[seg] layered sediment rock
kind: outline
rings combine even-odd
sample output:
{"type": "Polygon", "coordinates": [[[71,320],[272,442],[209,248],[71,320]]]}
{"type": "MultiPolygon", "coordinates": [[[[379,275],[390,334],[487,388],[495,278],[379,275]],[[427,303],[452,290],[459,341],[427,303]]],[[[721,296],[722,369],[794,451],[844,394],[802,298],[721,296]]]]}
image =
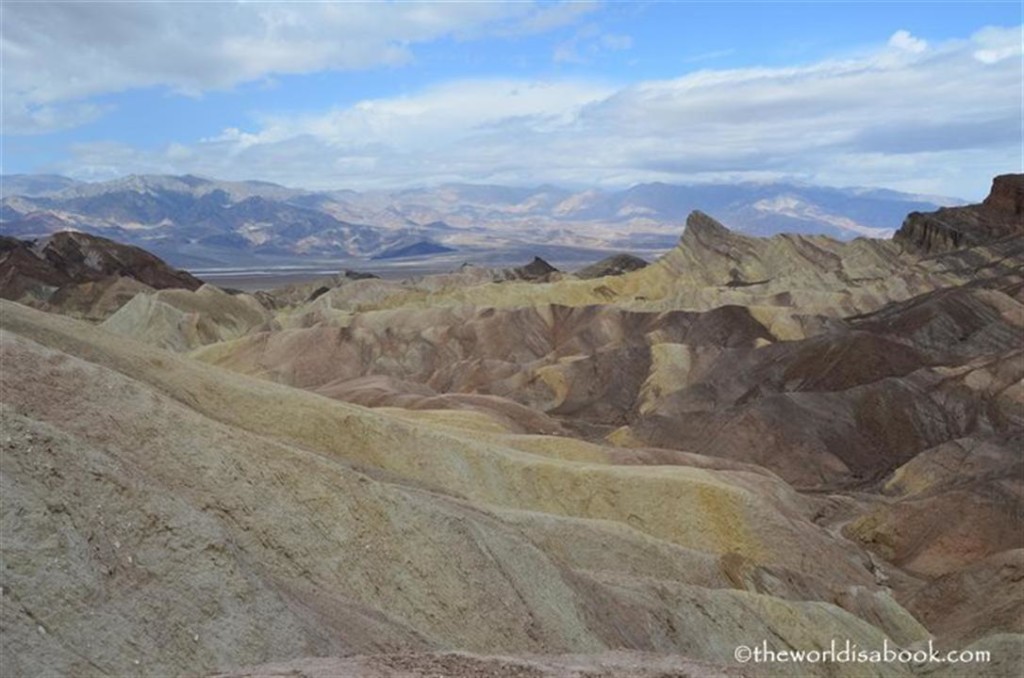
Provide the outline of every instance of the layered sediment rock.
{"type": "MultiPolygon", "coordinates": [[[[732,650],[766,641],[772,649],[817,649],[838,638],[872,650],[884,643],[917,647],[932,635],[943,648],[991,651],[981,675],[1018,676],[1024,620],[1021,598],[1024,416],[1024,238],[988,235],[977,245],[922,255],[902,243],[789,236],[751,238],[733,233],[705,214],[693,213],[678,247],[644,269],[587,281],[546,272],[547,282],[514,280],[477,267],[405,282],[338,277],[257,299],[208,287],[159,291],[133,278],[140,292],[99,327],[3,301],[0,522],[4,668],[16,674],[276,674],[463,675],[779,675],[775,665],[738,667],[732,650]]],[[[958,675],[951,666],[803,665],[809,675],[958,675]]],[[[977,213],[1020,211],[1013,181],[1002,179],[977,213]]],[[[128,288],[109,283],[100,293],[121,299],[128,288]]],[[[46,303],[74,303],[63,287],[46,303]]]]}
{"type": "Polygon", "coordinates": [[[756,636],[779,648],[822,644],[830,637],[849,637],[867,647],[898,636],[903,643],[924,638],[926,631],[876,585],[862,550],[810,523],[807,502],[771,476],[679,466],[671,470],[561,459],[517,449],[514,436],[504,444],[411,423],[278,385],[247,379],[118,338],[98,328],[4,303],[4,398],[18,409],[4,408],[4,646],[20,648],[4,662],[14,673],[192,673],[309,655],[432,650],[455,646],[478,652],[550,654],[628,648],[728,664],[734,646],[756,636]],[[823,599],[848,590],[841,607],[823,599]],[[854,595],[867,587],[878,595],[854,595]]]}
{"type": "Polygon", "coordinates": [[[984,244],[1005,238],[1024,236],[1024,174],[1009,174],[995,177],[990,194],[981,204],[962,207],[941,208],[935,212],[925,213],[915,212],[910,214],[893,239],[909,249],[927,254],[931,254],[984,244]]]}
{"type": "Polygon", "coordinates": [[[272,317],[270,313],[256,298],[245,294],[230,294],[210,285],[204,285],[195,292],[184,290],[163,290],[158,292],[138,294],[102,323],[103,328],[113,333],[131,337],[149,344],[170,350],[184,352],[209,344],[235,339],[269,323],[272,317]]]}

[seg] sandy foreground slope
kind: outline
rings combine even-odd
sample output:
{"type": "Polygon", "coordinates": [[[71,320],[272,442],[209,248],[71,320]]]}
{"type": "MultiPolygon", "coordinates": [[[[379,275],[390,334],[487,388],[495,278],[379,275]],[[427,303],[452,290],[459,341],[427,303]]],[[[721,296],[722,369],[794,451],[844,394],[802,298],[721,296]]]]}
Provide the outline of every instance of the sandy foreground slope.
{"type": "MultiPolygon", "coordinates": [[[[15,675],[200,673],[309,656],[460,650],[483,654],[589,654],[628,648],[730,666],[734,645],[764,641],[777,648],[823,647],[833,638],[850,638],[864,647],[879,646],[885,637],[907,644],[927,638],[927,631],[876,584],[869,557],[855,546],[809,521],[812,504],[769,473],[717,468],[626,466],[530,452],[532,436],[484,440],[459,429],[417,424],[291,388],[236,375],[111,335],[81,322],[3,302],[3,630],[5,666],[15,675]]],[[[902,666],[872,666],[881,675],[900,675],[902,666]]]]}

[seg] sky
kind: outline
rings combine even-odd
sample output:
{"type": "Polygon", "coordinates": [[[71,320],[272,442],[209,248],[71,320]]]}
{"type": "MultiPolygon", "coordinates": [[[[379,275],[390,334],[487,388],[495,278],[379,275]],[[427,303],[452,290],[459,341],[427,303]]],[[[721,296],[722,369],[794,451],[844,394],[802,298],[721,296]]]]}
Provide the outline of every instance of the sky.
{"type": "Polygon", "coordinates": [[[369,189],[435,185],[450,182],[618,188],[644,182],[684,183],[785,180],[835,186],[868,186],[971,199],[984,197],[994,174],[1024,171],[1024,63],[1021,2],[484,2],[53,2],[3,0],[0,7],[2,173],[58,173],[85,180],[104,180],[130,174],[191,174],[224,179],[256,179],[314,189],[369,189]]]}

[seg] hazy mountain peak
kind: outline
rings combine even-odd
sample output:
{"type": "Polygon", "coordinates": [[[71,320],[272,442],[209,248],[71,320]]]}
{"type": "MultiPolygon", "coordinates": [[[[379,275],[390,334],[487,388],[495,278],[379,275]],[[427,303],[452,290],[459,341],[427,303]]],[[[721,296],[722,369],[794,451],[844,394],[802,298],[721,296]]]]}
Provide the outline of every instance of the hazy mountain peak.
{"type": "MultiPolygon", "coordinates": [[[[858,236],[889,237],[909,212],[933,210],[940,205],[890,191],[883,194],[783,182],[685,185],[651,182],[621,190],[597,189],[574,191],[547,184],[533,187],[448,183],[437,187],[399,190],[311,192],[258,181],[224,181],[193,175],[133,175],[110,181],[90,183],[40,179],[34,187],[64,187],[37,195],[8,195],[3,201],[4,231],[10,234],[35,237],[49,233],[43,221],[27,218],[34,213],[53,213],[68,227],[113,236],[143,247],[152,247],[175,263],[184,263],[196,255],[231,263],[271,253],[275,256],[373,256],[426,239],[448,250],[542,252],[548,257],[553,246],[579,261],[584,250],[596,254],[627,251],[650,257],[671,247],[678,239],[686,215],[697,209],[712,214],[735,231],[751,235],[770,235],[781,232],[830,235],[844,239],[858,236]]],[[[33,189],[24,176],[11,186],[33,189]]]]}

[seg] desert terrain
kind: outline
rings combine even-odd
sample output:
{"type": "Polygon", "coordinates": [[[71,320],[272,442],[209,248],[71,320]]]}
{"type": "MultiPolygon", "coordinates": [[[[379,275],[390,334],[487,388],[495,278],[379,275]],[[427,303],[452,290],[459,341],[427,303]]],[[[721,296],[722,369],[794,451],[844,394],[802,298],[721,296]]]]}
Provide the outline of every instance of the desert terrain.
{"type": "MultiPolygon", "coordinates": [[[[778,676],[780,665],[736,662],[737,646],[820,651],[837,638],[871,650],[884,646],[989,652],[991,661],[970,665],[970,676],[1020,676],[1024,657],[1024,175],[1003,175],[983,203],[911,213],[891,239],[838,240],[816,235],[744,236],[701,211],[690,212],[676,245],[652,262],[617,256],[581,271],[558,270],[540,258],[513,267],[461,266],[449,272],[396,279],[345,272],[268,291],[226,290],[175,269],[141,249],[84,233],[62,232],[34,240],[0,237],[0,446],[0,637],[4,675],[459,676],[778,676]]],[[[965,676],[963,664],[803,663],[800,676],[965,676]]]]}

